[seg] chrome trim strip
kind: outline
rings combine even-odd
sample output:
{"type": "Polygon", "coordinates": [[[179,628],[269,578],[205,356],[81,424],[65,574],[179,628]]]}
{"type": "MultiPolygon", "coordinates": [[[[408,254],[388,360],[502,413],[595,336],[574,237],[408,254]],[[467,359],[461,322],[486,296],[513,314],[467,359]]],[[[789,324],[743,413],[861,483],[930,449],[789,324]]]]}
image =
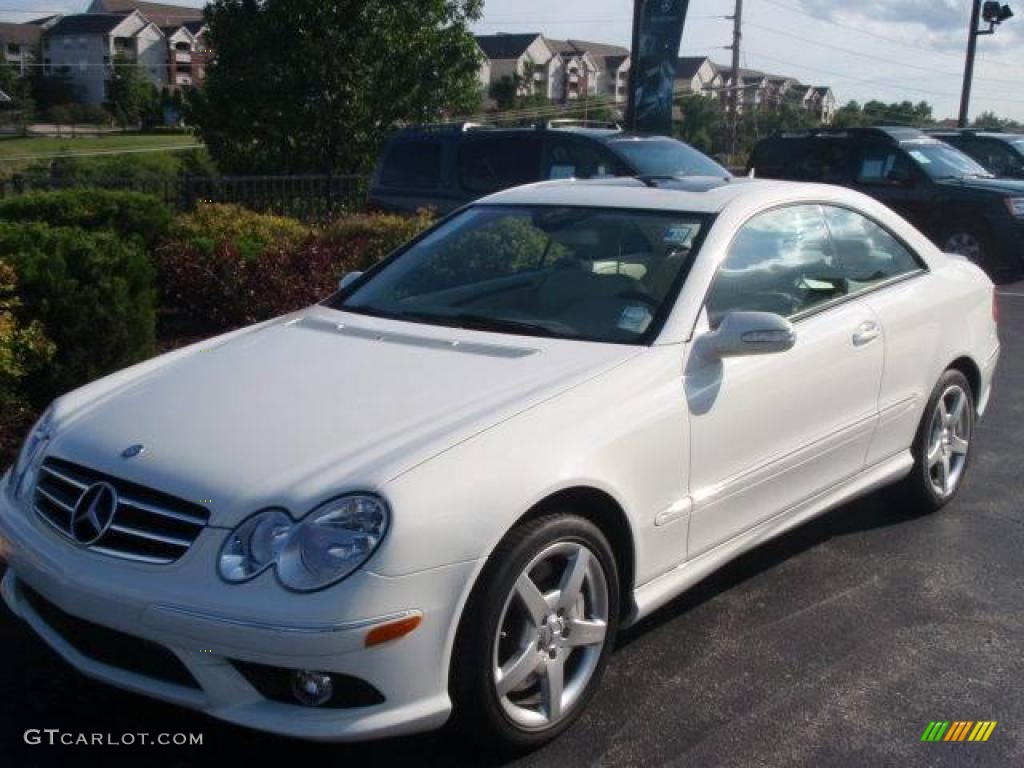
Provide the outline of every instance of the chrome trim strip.
{"type": "Polygon", "coordinates": [[[152,564],[168,564],[174,562],[176,558],[162,558],[143,555],[125,552],[121,550],[116,550],[98,546],[91,546],[86,548],[89,551],[127,560],[152,564]]]}
{"type": "Polygon", "coordinates": [[[63,509],[70,514],[74,512],[74,507],[60,500],[37,484],[36,488],[36,492],[42,495],[50,502],[63,509]]]}
{"type": "Polygon", "coordinates": [[[317,625],[283,625],[255,620],[235,618],[196,610],[175,605],[157,604],[151,610],[177,614],[201,620],[266,631],[295,634],[312,634],[331,633],[359,629],[414,616],[422,616],[422,612],[414,609],[396,612],[376,617],[335,624],[317,625]]]}
{"type": "Polygon", "coordinates": [[[36,505],[33,505],[33,510],[38,518],[45,522],[53,528],[65,538],[71,541],[73,541],[68,531],[55,522],[44,512],[36,505]]]}
{"type": "Polygon", "coordinates": [[[45,464],[40,465],[40,470],[45,472],[58,479],[83,491],[89,487],[89,484],[81,482],[70,477],[65,474],[54,469],[44,463],[45,464]]]}
{"type": "Polygon", "coordinates": [[[134,499],[128,496],[121,495],[119,498],[121,504],[128,506],[140,511],[196,525],[202,527],[206,527],[207,521],[201,519],[184,513],[172,511],[164,508],[151,505],[134,499]]]}
{"type": "Polygon", "coordinates": [[[191,541],[163,534],[153,533],[121,525],[115,523],[110,526],[109,530],[126,535],[176,546],[186,549],[191,546],[191,541]]]}

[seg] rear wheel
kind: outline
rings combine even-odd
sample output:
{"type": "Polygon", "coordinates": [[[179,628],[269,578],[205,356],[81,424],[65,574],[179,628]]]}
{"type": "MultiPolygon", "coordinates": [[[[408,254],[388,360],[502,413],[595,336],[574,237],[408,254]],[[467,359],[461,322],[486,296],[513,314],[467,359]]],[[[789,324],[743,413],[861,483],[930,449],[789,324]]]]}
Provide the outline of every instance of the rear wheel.
{"type": "Polygon", "coordinates": [[[902,483],[902,489],[910,500],[928,511],[938,510],[953,499],[960,489],[969,464],[975,417],[974,398],[970,384],[964,375],[956,370],[947,370],[931,395],[916,436],[913,451],[915,462],[912,472],[902,483]]]}
{"type": "Polygon", "coordinates": [[[472,596],[461,623],[452,662],[452,686],[456,723],[488,743],[511,750],[531,749],[550,741],[567,728],[582,712],[597,686],[617,629],[619,609],[619,585],[614,556],[604,534],[588,520],[569,514],[547,516],[527,523],[513,530],[494,552],[472,596]]]}

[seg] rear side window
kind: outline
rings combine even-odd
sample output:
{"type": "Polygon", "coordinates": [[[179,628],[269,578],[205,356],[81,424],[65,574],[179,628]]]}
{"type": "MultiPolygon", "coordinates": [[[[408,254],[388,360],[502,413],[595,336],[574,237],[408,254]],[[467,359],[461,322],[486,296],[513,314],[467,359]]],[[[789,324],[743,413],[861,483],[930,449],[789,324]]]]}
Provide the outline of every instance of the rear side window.
{"type": "Polygon", "coordinates": [[[465,142],[460,148],[458,158],[458,174],[460,185],[464,190],[484,194],[539,180],[541,144],[537,137],[513,136],[490,138],[465,142]]]}
{"type": "Polygon", "coordinates": [[[729,311],[762,311],[790,317],[847,294],[846,282],[838,271],[833,248],[821,209],[818,205],[799,205],[769,211],[754,217],[737,234],[707,297],[708,316],[712,327],[716,327],[729,311]]]}
{"type": "Polygon", "coordinates": [[[846,281],[850,294],[901,275],[918,271],[921,267],[914,255],[901,243],[887,231],[869,219],[849,209],[824,206],[825,218],[832,238],[838,271],[846,281]]]}
{"type": "Polygon", "coordinates": [[[381,186],[416,189],[427,189],[437,187],[440,181],[441,169],[441,146],[437,141],[424,140],[420,141],[400,141],[394,143],[386,154],[380,176],[381,186]]]}

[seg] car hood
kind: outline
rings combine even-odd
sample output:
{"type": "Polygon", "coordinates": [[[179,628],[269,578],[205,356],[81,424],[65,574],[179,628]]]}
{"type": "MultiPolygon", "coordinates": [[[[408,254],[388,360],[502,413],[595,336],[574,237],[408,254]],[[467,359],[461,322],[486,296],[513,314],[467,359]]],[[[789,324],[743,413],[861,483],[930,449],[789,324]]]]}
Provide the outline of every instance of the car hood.
{"type": "Polygon", "coordinates": [[[348,490],[378,488],[394,476],[485,429],[641,353],[638,347],[487,333],[371,318],[316,307],[254,330],[214,340],[142,366],[139,372],[90,396],[89,388],[67,398],[72,406],[58,413],[56,435],[49,454],[207,506],[213,525],[232,525],[259,508],[278,504],[301,514],[302,508],[348,490]],[[136,458],[122,458],[122,451],[137,443],[146,447],[136,458]]]}
{"type": "Polygon", "coordinates": [[[1024,196],[1024,181],[1010,178],[978,178],[973,177],[958,179],[943,179],[936,182],[946,186],[963,187],[1005,195],[1015,195],[1024,196]]]}

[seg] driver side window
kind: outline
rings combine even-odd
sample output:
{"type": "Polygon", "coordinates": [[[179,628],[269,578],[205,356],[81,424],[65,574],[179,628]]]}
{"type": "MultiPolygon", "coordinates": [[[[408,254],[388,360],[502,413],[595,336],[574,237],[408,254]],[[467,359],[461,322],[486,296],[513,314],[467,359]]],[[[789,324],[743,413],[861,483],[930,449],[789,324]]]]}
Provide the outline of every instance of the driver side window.
{"type": "Polygon", "coordinates": [[[724,315],[731,311],[762,311],[790,317],[846,294],[846,282],[838,270],[834,252],[821,208],[816,205],[798,205],[765,212],[748,221],[736,236],[708,294],[706,305],[711,328],[717,327],[724,315]]]}

